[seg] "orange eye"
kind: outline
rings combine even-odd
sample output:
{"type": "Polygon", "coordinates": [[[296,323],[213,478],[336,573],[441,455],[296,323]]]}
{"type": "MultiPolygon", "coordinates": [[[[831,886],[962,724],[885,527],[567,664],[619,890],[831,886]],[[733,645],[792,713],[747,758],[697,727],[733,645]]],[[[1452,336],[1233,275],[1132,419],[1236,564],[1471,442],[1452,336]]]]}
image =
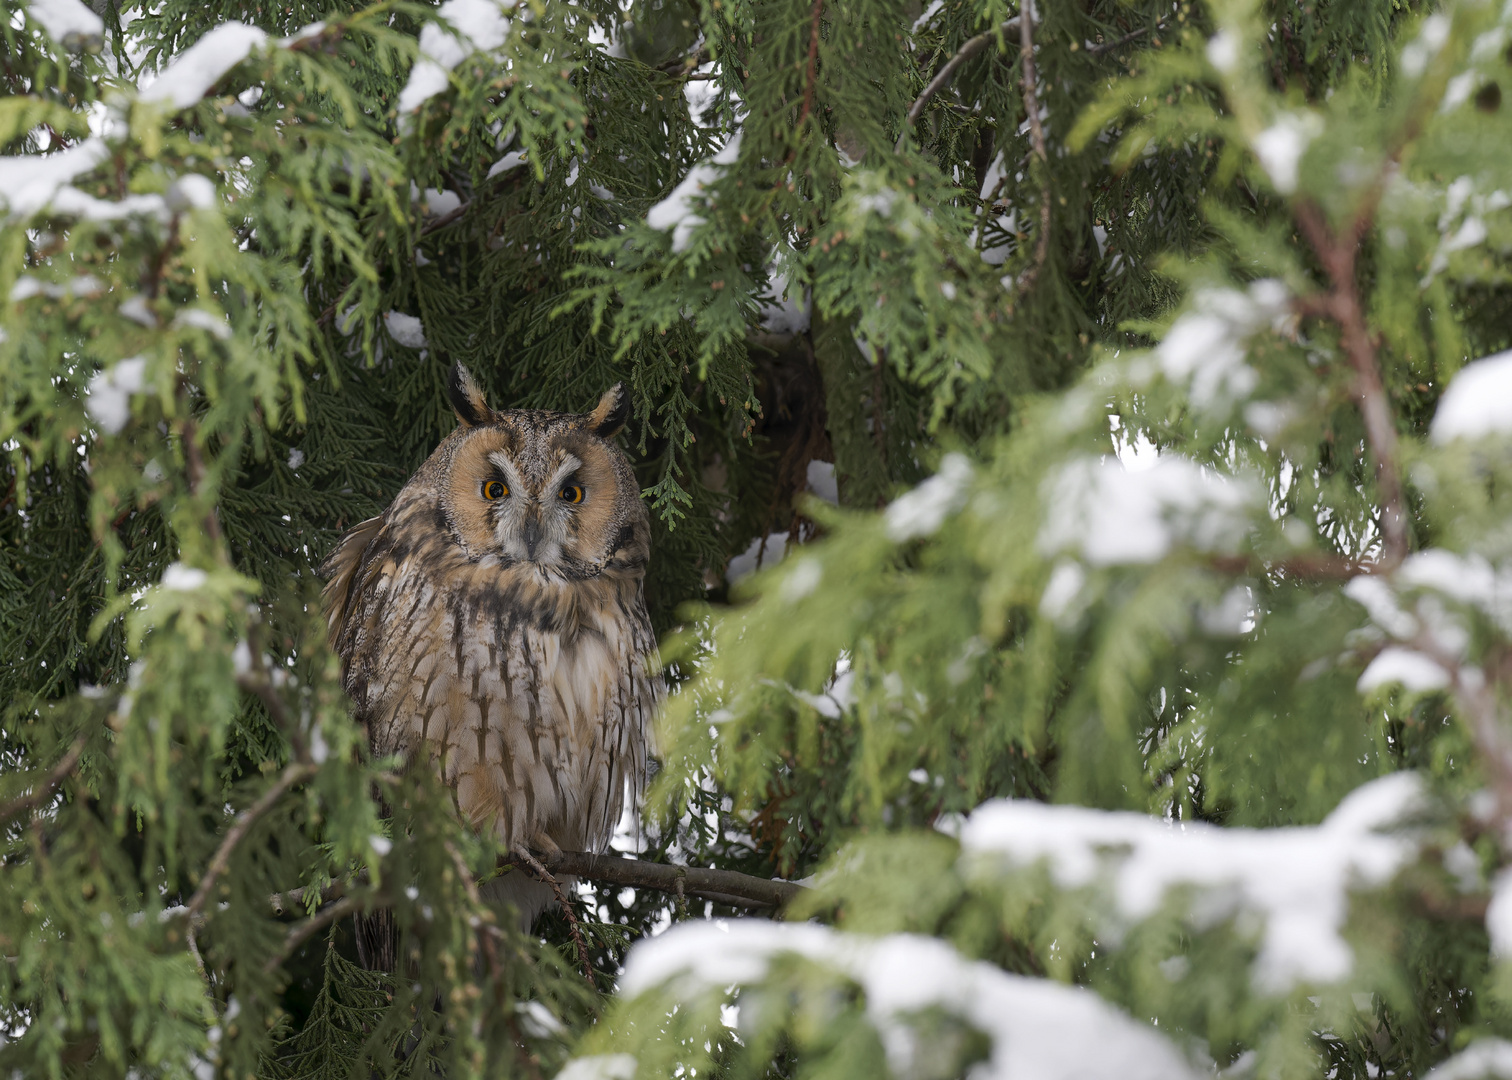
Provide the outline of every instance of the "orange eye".
{"type": "Polygon", "coordinates": [[[503,482],[496,480],[484,482],[482,491],[483,497],[491,501],[496,501],[508,496],[509,490],[503,482]]]}
{"type": "Polygon", "coordinates": [[[578,485],[569,484],[562,487],[558,494],[561,499],[570,503],[577,504],[582,502],[585,494],[584,489],[578,485]]]}

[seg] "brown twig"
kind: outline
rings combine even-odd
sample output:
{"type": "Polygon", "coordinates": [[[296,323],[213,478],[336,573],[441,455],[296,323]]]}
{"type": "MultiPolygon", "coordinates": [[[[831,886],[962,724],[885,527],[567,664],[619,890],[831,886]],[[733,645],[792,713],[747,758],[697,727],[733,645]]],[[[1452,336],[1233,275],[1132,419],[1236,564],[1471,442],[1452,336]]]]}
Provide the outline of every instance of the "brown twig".
{"type": "Polygon", "coordinates": [[[275,783],[254,803],[238,815],[215,852],[195,892],[187,904],[185,913],[191,924],[204,907],[217,880],[229,867],[231,855],[256,822],[265,814],[294,786],[315,775],[317,768],[313,764],[295,762],[289,764],[275,783]]]}
{"type": "MultiPolygon", "coordinates": [[[[1151,27],[1147,26],[1131,32],[1113,41],[1101,43],[1087,47],[1085,51],[1089,56],[1100,56],[1133,42],[1151,32],[1151,27]]],[[[1163,19],[1158,21],[1153,28],[1155,33],[1159,33],[1165,29],[1167,23],[1163,19]]]]}
{"type": "Polygon", "coordinates": [[[1048,156],[1037,94],[1037,70],[1034,58],[1033,27],[1035,20],[1033,0],[1023,0],[1025,17],[1020,19],[1021,61],[1023,96],[1034,152],[1040,161],[1041,177],[1040,202],[1040,223],[1033,263],[1018,280],[1017,287],[1021,294],[1028,293],[1033,287],[1047,260],[1050,236],[1051,216],[1051,196],[1048,156]]]}
{"type": "Polygon", "coordinates": [[[0,823],[7,822],[20,815],[34,809],[48,799],[56,788],[76,766],[87,742],[85,735],[80,735],[74,741],[54,768],[43,778],[42,782],[25,795],[19,796],[0,807],[0,823]]]}
{"type": "Polygon", "coordinates": [[[1300,228],[1329,276],[1331,290],[1314,303],[1340,326],[1344,351],[1354,374],[1351,391],[1361,415],[1372,458],[1381,502],[1382,562],[1389,567],[1401,563],[1408,551],[1406,502],[1398,467],[1397,431],[1381,375],[1374,339],[1367,325],[1356,280],[1356,257],[1369,217],[1356,217],[1346,234],[1337,234],[1328,224],[1320,207],[1309,199],[1298,202],[1295,213],[1300,228]]]}
{"type": "Polygon", "coordinates": [[[804,95],[802,110],[795,127],[795,131],[802,127],[811,114],[816,90],[817,64],[823,6],[823,0],[814,0],[810,40],[807,61],[804,95]]]}
{"type": "Polygon", "coordinates": [[[968,39],[934,77],[908,110],[903,128],[895,144],[895,152],[901,153],[908,135],[930,100],[952,81],[960,67],[968,60],[985,49],[989,44],[1017,30],[1021,17],[1015,16],[996,27],[968,39]]]}
{"type": "Polygon", "coordinates": [[[569,928],[576,946],[583,975],[592,987],[597,990],[586,942],[582,934],[575,911],[556,877],[528,850],[521,847],[512,852],[512,857],[522,862],[532,875],[550,886],[569,924],[569,928]]]}
{"type": "Polygon", "coordinates": [[[435,232],[453,223],[462,217],[470,209],[471,201],[462,203],[453,209],[422,226],[419,235],[423,237],[435,232]]]}
{"type": "Polygon", "coordinates": [[[281,946],[266,962],[263,969],[265,974],[272,974],[301,944],[318,931],[336,921],[363,908],[370,897],[365,895],[348,895],[324,908],[313,916],[297,924],[287,933],[281,946]]]}

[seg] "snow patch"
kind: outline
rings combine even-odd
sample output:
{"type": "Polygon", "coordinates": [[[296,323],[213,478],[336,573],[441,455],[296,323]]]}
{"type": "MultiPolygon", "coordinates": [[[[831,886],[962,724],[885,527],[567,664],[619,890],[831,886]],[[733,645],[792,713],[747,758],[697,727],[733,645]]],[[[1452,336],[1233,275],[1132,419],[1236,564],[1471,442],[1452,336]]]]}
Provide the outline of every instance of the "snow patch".
{"type": "Polygon", "coordinates": [[[780,924],[755,919],[713,923],[686,922],[636,946],[629,955],[620,986],[631,996],[661,987],[676,997],[692,997],[762,980],[780,955],[800,956],[833,969],[856,983],[864,994],[866,1019],[879,1034],[893,1076],[917,1075],[935,1051],[919,1018],[936,1009],[954,1015],[990,1038],[990,1057],[971,1070],[977,1080],[1181,1080],[1195,1076],[1176,1048],[1155,1030],[1136,1022],[1089,990],[1007,973],[986,963],[968,961],[943,940],[903,934],[869,938],[810,924],[780,924]]]}
{"type": "Polygon", "coordinates": [[[1424,795],[1420,777],[1404,771],[1367,783],[1347,796],[1320,826],[1266,829],[1223,828],[1200,822],[1173,823],[1141,814],[1019,800],[996,800],[974,810],[960,829],[965,856],[990,871],[996,862],[1003,870],[1044,861],[1059,888],[1108,887],[1119,916],[1136,921],[1154,914],[1174,888],[1193,888],[1190,912],[1205,924],[1245,912],[1260,916],[1264,923],[1254,977],[1259,988],[1282,993],[1299,981],[1332,982],[1349,975],[1354,954],[1341,936],[1352,886],[1382,886],[1417,853],[1416,840],[1383,832],[1422,808],[1424,795]]]}
{"type": "Polygon", "coordinates": [[[1100,565],[1156,562],[1181,543],[1203,551],[1230,551],[1239,545],[1249,528],[1249,510],[1263,503],[1259,486],[1247,478],[1225,477],[1179,455],[1162,455],[1151,467],[1132,473],[1116,460],[1083,458],[1064,465],[1044,488],[1046,519],[1038,538],[1039,547],[1046,556],[1074,550],[1089,563],[1100,565]]]}
{"type": "Polygon", "coordinates": [[[454,29],[447,29],[436,23],[427,23],[421,30],[418,47],[419,56],[399,97],[396,109],[400,115],[411,113],[432,97],[444,92],[448,86],[448,74],[473,52],[495,50],[502,46],[510,34],[511,22],[502,5],[492,0],[446,0],[436,14],[454,29]]]}
{"type": "Polygon", "coordinates": [[[1271,126],[1257,135],[1252,144],[1256,155],[1278,192],[1285,195],[1293,194],[1297,190],[1300,162],[1310,144],[1323,130],[1323,121],[1314,113],[1282,113],[1271,126]]]}
{"type": "Polygon", "coordinates": [[[947,517],[964,506],[973,471],[969,460],[961,453],[949,453],[942,459],[938,473],[891,503],[885,511],[884,519],[888,536],[897,543],[935,533],[947,517]]]}
{"type": "Polygon", "coordinates": [[[727,582],[733,584],[764,566],[773,565],[785,556],[788,545],[788,532],[779,532],[753,539],[746,549],[741,553],[732,557],[727,565],[725,576],[727,582]]]}
{"type": "Polygon", "coordinates": [[[1416,650],[1393,646],[1384,649],[1372,660],[1358,680],[1357,687],[1360,692],[1366,693],[1390,684],[1401,684],[1408,692],[1423,693],[1447,688],[1450,683],[1449,673],[1436,661],[1416,650]]]}
{"type": "Polygon", "coordinates": [[[1248,338],[1268,327],[1280,332],[1291,318],[1288,289],[1277,279],[1261,279],[1242,291],[1230,288],[1205,288],[1194,291],[1189,310],[1177,319],[1156,349],[1163,373],[1173,381],[1186,382],[1194,405],[1205,410],[1223,409],[1251,394],[1259,382],[1257,373],[1245,362],[1248,338]]]}
{"type": "Polygon", "coordinates": [[[1430,439],[1439,446],[1460,438],[1472,439],[1512,433],[1512,350],[1471,362],[1455,375],[1440,399],[1430,429],[1430,439]]]}
{"type": "Polygon", "coordinates": [[[188,566],[175,561],[167,567],[162,575],[161,586],[168,590],[188,592],[202,588],[208,580],[208,574],[202,569],[188,566]]]}
{"type": "Polygon", "coordinates": [[[388,311],[383,317],[388,332],[396,343],[403,346],[417,349],[427,347],[422,321],[417,317],[396,311],[388,311]]]}
{"type": "Polygon", "coordinates": [[[645,221],[650,227],[659,231],[672,233],[672,249],[674,253],[682,252],[688,247],[693,230],[706,221],[695,209],[695,200],[704,200],[707,189],[722,177],[726,167],[737,160],[742,133],[738,129],[721,150],[708,161],[695,164],[681,183],[665,198],[650,208],[645,221]]]}
{"type": "Polygon", "coordinates": [[[130,417],[130,395],[144,391],[147,361],[145,357],[137,356],[120,361],[111,369],[96,373],[91,379],[86,395],[85,410],[105,432],[112,435],[118,434],[126,425],[130,417]]]}
{"type": "Polygon", "coordinates": [[[1225,74],[1234,71],[1239,62],[1240,42],[1238,35],[1226,29],[1218,32],[1210,39],[1206,47],[1206,54],[1209,61],[1217,71],[1225,74]]]}
{"type": "Polygon", "coordinates": [[[110,158],[110,150],[102,138],[90,138],[70,148],[51,154],[0,157],[0,206],[8,209],[12,220],[28,217],[40,211],[52,201],[60,189],[78,177],[91,171],[110,158]]]}
{"type": "Polygon", "coordinates": [[[637,1059],[630,1054],[618,1053],[605,1055],[594,1055],[570,1060],[557,1075],[556,1080],[634,1080],[637,1067],[637,1059]]]}
{"type": "Polygon", "coordinates": [[[1470,1043],[1463,1051],[1450,1057],[1425,1075],[1425,1080],[1512,1080],[1512,1042],[1497,1038],[1482,1038],[1470,1043]]]}
{"type": "Polygon", "coordinates": [[[253,49],[266,43],[268,36],[264,30],[236,21],[231,21],[217,26],[181,54],[141,92],[140,100],[148,102],[166,102],[176,109],[183,109],[200,102],[216,83],[238,64],[247,59],[253,49]]]}
{"type": "Polygon", "coordinates": [[[31,0],[26,6],[26,14],[44,30],[52,39],[60,44],[71,47],[102,39],[104,30],[103,22],[99,15],[78,0],[31,0]]]}

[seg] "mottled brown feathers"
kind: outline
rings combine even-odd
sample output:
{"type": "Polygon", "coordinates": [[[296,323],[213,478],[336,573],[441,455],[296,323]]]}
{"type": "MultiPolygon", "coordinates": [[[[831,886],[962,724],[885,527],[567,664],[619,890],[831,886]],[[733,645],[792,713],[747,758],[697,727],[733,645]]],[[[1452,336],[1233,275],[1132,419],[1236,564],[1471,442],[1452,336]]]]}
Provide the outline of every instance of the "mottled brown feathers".
{"type": "MultiPolygon", "coordinates": [[[[615,386],[590,414],[490,410],[474,379],[458,364],[447,389],[461,425],[439,445],[381,516],[353,527],[327,559],[326,612],[332,645],[342,659],[344,684],[378,754],[400,753],[410,765],[430,761],[455,791],[459,810],[477,827],[492,830],[504,844],[600,851],[643,782],[649,721],[662,693],[642,587],[649,550],[649,522],[627,457],[606,438],[624,426],[629,397],[615,386]]],[[[515,896],[527,909],[542,898],[515,896]]]]}

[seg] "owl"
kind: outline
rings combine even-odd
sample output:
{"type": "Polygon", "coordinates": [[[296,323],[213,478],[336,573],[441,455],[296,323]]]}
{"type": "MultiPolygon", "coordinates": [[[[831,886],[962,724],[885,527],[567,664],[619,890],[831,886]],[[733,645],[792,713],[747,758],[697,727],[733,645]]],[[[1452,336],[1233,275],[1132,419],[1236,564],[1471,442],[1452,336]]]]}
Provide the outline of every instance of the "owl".
{"type": "MultiPolygon", "coordinates": [[[[492,411],[470,373],[459,363],[451,371],[447,394],[459,422],[380,516],[360,523],[344,536],[326,562],[325,608],[330,640],[342,661],[343,683],[376,755],[400,754],[409,768],[428,762],[451,788],[458,812],[480,830],[490,830],[510,849],[603,851],[624,808],[638,797],[646,770],[648,725],[663,693],[642,586],[649,554],[649,518],[627,456],[609,440],[624,427],[630,404],[622,385],[609,390],[588,415],[528,410],[492,411]]],[[[554,897],[549,887],[514,871],[489,883],[491,898],[514,903],[526,928],[554,897]]]]}

